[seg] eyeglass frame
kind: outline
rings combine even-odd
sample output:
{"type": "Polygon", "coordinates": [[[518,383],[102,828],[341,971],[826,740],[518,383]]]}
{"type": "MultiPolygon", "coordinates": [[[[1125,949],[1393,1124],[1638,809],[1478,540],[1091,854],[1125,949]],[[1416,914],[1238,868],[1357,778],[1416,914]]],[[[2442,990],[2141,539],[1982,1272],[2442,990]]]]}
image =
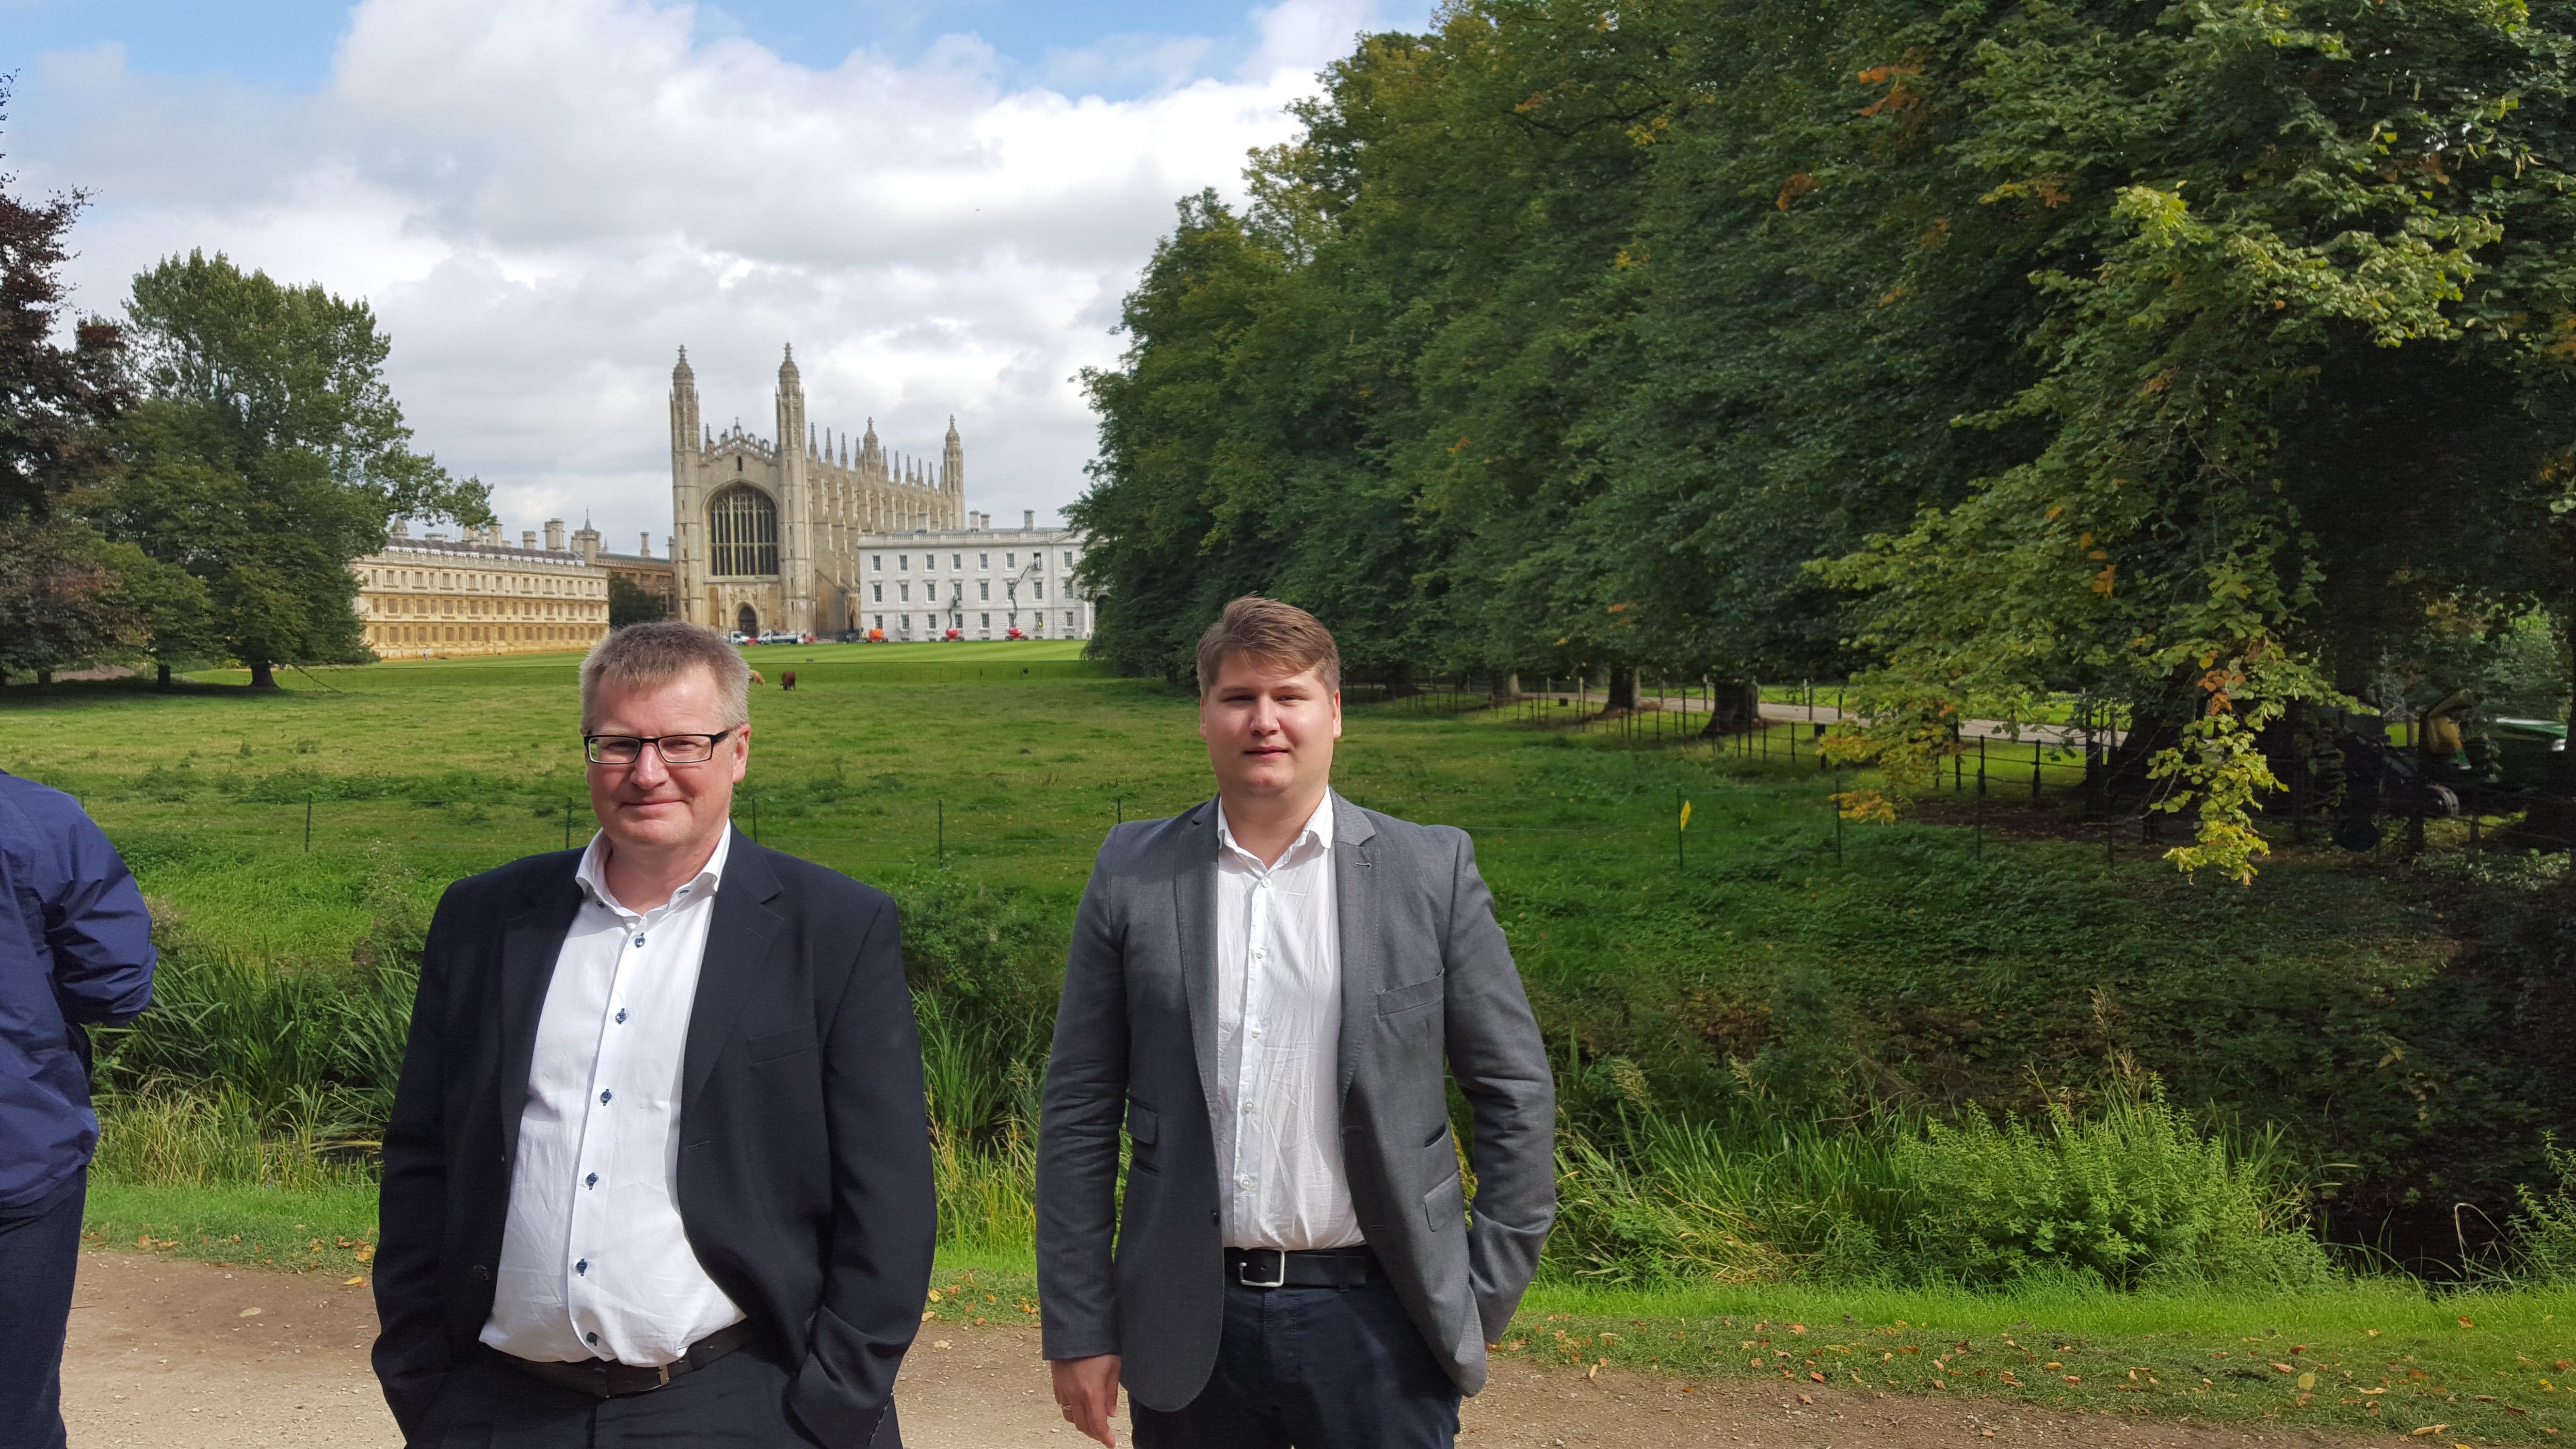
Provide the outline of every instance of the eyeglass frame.
{"type": "Polygon", "coordinates": [[[721,743],[742,727],[737,725],[712,734],[685,732],[649,737],[616,734],[584,735],[585,757],[589,764],[630,767],[641,762],[644,747],[649,745],[666,767],[676,765],[687,766],[712,762],[721,743]],[[707,742],[708,755],[703,759],[673,761],[662,751],[662,741],[671,738],[702,739],[707,742]],[[601,759],[594,754],[598,742],[604,740],[634,740],[638,745],[636,759],[621,762],[601,759]]]}

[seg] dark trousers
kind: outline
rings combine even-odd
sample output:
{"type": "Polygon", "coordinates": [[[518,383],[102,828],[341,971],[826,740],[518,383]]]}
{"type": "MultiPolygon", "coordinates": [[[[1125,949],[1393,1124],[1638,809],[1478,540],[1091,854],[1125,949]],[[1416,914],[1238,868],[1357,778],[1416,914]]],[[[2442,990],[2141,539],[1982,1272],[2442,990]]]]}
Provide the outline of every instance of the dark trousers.
{"type": "Polygon", "coordinates": [[[1189,1405],[1170,1413],[1130,1404],[1133,1437],[1138,1449],[1447,1449],[1458,1432],[1459,1394],[1388,1283],[1376,1279],[1356,1289],[1227,1287],[1219,1353],[1209,1383],[1189,1405]]]}
{"type": "MultiPolygon", "coordinates": [[[[480,1349],[447,1381],[431,1411],[429,1436],[412,1449],[699,1449],[814,1449],[817,1443],[792,1423],[784,1401],[790,1372],[757,1346],[735,1352],[700,1370],[645,1393],[606,1399],[536,1379],[508,1363],[496,1350],[480,1349]]],[[[901,1449],[895,1411],[890,1406],[868,1449],[901,1449]]]]}
{"type": "Polygon", "coordinates": [[[85,1202],[86,1168],[48,1199],[25,1212],[0,1218],[0,1333],[0,1444],[15,1449],[62,1449],[67,1435],[60,1414],[60,1368],[73,1290],[85,1202]]]}

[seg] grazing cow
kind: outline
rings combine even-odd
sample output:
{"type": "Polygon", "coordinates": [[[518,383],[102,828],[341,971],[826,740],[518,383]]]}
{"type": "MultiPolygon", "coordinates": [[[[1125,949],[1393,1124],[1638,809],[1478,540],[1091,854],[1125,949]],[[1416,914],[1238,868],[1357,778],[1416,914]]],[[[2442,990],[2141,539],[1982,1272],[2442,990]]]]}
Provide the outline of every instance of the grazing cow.
{"type": "Polygon", "coordinates": [[[757,669],[749,671],[750,681],[754,684],[765,684],[766,682],[761,673],[757,669]]]}
{"type": "Polygon", "coordinates": [[[792,690],[796,685],[796,676],[793,670],[783,672],[782,679],[782,690],[792,690]]]}

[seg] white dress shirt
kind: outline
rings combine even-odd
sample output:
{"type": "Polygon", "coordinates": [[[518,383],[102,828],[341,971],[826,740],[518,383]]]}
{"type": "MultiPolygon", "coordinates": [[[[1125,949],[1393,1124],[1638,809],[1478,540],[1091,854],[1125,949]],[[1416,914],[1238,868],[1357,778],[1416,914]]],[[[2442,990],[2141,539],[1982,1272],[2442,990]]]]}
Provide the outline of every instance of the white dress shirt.
{"type": "Polygon", "coordinates": [[[1343,1161],[1338,1108],[1338,1049],[1341,1020],[1340,969],[1332,858],[1332,800],[1328,794],[1275,865],[1267,865],[1236,843],[1219,804],[1217,892],[1218,1083],[1233,1097],[1211,1104],[1225,1246],[1309,1250],[1362,1243],[1343,1161]]]}
{"type": "Polygon", "coordinates": [[[661,907],[639,914],[618,903],[605,884],[606,839],[595,834],[577,869],[584,900],[559,952],[539,1021],[514,1164],[493,1309],[480,1341],[522,1359],[565,1362],[601,1359],[654,1368],[678,1360],[692,1343],[747,1316],[706,1274],[688,1243],[675,1197],[685,1045],[715,896],[729,852],[729,830],[702,871],[661,907]]]}

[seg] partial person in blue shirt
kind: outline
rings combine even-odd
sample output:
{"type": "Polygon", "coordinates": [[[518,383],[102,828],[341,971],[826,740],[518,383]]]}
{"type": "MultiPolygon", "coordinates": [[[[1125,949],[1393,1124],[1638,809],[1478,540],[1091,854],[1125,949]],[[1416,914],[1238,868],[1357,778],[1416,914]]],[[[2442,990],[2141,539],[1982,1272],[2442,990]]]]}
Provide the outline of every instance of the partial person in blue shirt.
{"type": "Polygon", "coordinates": [[[88,1026],[127,1024],[149,1005],[156,959],[145,902],[119,854],[71,796],[0,771],[0,891],[17,929],[0,922],[0,1282],[9,1288],[0,1298],[0,1444],[16,1449],[59,1449],[66,1441],[59,1406],[59,1373],[85,1201],[86,1172],[99,1133],[90,1098],[88,1026]]]}

